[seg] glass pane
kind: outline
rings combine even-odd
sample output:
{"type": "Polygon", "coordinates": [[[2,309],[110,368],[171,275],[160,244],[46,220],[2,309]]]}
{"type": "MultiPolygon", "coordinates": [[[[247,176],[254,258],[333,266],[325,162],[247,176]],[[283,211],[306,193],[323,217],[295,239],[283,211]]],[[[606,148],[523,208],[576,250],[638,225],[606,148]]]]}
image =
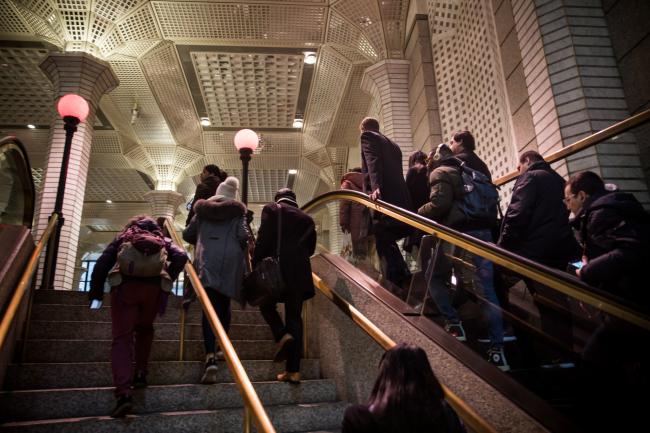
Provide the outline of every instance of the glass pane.
{"type": "Polygon", "coordinates": [[[24,178],[25,169],[24,162],[16,150],[11,149],[0,153],[0,223],[14,225],[22,225],[26,217],[26,210],[25,201],[31,198],[25,197],[25,191],[30,190],[27,184],[28,180],[24,178]]]}

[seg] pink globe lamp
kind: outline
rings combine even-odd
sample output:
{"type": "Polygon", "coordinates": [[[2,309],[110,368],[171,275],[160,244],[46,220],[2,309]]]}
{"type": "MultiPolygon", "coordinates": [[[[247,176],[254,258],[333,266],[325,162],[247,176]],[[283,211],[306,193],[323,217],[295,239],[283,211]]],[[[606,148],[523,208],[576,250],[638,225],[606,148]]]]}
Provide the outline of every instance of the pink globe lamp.
{"type": "Polygon", "coordinates": [[[242,174],[242,202],[247,205],[248,181],[248,167],[253,151],[258,148],[259,140],[257,133],[250,129],[242,129],[235,134],[234,141],[235,146],[239,152],[243,167],[242,174]]]}

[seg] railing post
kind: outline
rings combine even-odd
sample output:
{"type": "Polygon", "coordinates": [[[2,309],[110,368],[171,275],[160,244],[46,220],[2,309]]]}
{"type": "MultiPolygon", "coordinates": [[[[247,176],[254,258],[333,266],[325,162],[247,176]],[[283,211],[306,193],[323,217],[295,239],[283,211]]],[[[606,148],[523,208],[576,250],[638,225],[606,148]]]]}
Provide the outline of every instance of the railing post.
{"type": "Polygon", "coordinates": [[[248,406],[248,404],[244,403],[244,407],[243,426],[243,433],[250,433],[251,431],[252,421],[251,412],[248,406]]]}
{"type": "Polygon", "coordinates": [[[180,317],[180,321],[179,344],[179,361],[184,361],[184,347],[185,333],[185,329],[186,311],[185,306],[181,306],[180,317]]]}

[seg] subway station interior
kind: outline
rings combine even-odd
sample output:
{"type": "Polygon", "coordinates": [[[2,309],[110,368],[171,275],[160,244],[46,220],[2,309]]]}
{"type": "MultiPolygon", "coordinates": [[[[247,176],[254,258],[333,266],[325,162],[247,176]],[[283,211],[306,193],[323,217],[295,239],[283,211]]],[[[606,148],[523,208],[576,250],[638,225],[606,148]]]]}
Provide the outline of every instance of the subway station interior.
{"type": "MultiPolygon", "coordinates": [[[[1,0],[0,5],[0,415],[0,432],[339,432],[347,406],[367,402],[384,352],[403,341],[423,348],[450,404],[469,432],[571,432],[594,431],[645,431],[650,371],[649,307],[586,283],[567,271],[551,268],[418,215],[415,211],[340,189],[343,176],[362,163],[359,125],[366,116],[378,119],[382,133],[400,146],[404,176],[414,151],[429,153],[459,130],[470,130],[476,140],[476,154],[486,163],[499,190],[501,211],[508,209],[522,152],[538,151],[565,180],[587,169],[601,176],[607,188],[631,193],[646,210],[650,210],[650,25],[649,0],[1,0]],[[134,411],[122,420],[109,417],[114,401],[110,358],[111,310],[108,292],[100,309],[89,310],[88,293],[96,260],[135,214],[163,218],[173,243],[189,248],[180,238],[203,168],[211,163],[240,180],[239,196],[253,213],[252,232],[257,233],[263,208],[281,188],[292,188],[298,205],[314,219],[318,242],[311,263],[316,295],[303,304],[301,384],[276,382],[281,366],[273,362],[275,341],[257,308],[233,303],[231,331],[216,334],[224,353],[215,385],[199,384],[204,365],[201,314],[205,306],[191,262],[173,285],[165,313],[157,318],[146,389],[134,389],[134,411]],[[386,279],[385,268],[372,250],[360,259],[339,223],[343,205],[361,205],[368,214],[387,215],[422,232],[422,243],[402,255],[413,277],[399,288],[386,279]],[[462,341],[445,330],[445,320],[427,289],[427,263],[445,242],[460,252],[448,290],[465,327],[462,341]],[[480,256],[514,277],[495,306],[463,278],[476,272],[472,256],[480,256]],[[497,308],[503,318],[505,367],[489,363],[488,309],[497,308]],[[602,325],[617,325],[614,341],[593,359],[585,351],[602,325]],[[60,97],[78,94],[87,104],[87,115],[61,113],[60,97]],[[242,129],[254,130],[258,142],[240,152],[235,136],[242,129]],[[191,280],[200,300],[182,308],[183,289],[191,280]]],[[[210,326],[221,327],[213,311],[210,326]]]]}

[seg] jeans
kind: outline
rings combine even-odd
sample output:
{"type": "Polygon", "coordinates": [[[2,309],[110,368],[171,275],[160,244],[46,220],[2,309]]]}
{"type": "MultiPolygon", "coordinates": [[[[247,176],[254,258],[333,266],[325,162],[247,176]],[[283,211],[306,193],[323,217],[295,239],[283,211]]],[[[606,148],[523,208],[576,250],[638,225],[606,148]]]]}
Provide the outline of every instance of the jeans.
{"type": "MultiPolygon", "coordinates": [[[[465,287],[473,286],[476,293],[486,300],[485,306],[488,319],[488,335],[491,346],[497,348],[503,346],[503,325],[501,308],[497,297],[494,285],[494,271],[492,262],[482,257],[460,249],[447,242],[439,241],[435,248],[435,252],[430,263],[428,272],[429,276],[428,290],[440,311],[448,322],[456,323],[460,321],[457,311],[453,308],[448,289],[448,285],[453,270],[457,279],[461,278],[465,287]],[[457,257],[465,261],[471,261],[475,268],[473,276],[468,268],[451,261],[447,254],[457,257]]],[[[486,229],[466,231],[468,235],[487,242],[492,242],[492,236],[490,231],[486,229]]]]}
{"type": "MultiPolygon", "coordinates": [[[[231,317],[230,298],[218,292],[214,289],[206,287],[206,291],[212,305],[215,310],[220,321],[225,331],[228,332],[230,327],[231,317]]],[[[202,326],[204,342],[206,353],[216,353],[215,335],[204,312],[202,314],[202,326]]]]}

